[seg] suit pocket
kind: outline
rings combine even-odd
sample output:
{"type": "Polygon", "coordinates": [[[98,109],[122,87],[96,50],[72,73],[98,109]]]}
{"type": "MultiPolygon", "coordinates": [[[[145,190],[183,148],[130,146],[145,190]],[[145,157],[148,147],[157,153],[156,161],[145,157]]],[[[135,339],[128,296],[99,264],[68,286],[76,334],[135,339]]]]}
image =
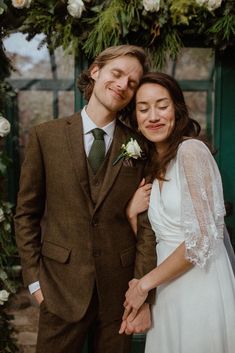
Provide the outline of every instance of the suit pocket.
{"type": "Polygon", "coordinates": [[[49,241],[44,241],[42,245],[42,249],[41,251],[42,255],[46,257],[54,260],[60,263],[65,263],[69,260],[70,252],[71,254],[71,249],[63,247],[54,243],[48,242],[49,241]]]}
{"type": "Polygon", "coordinates": [[[121,262],[123,267],[127,267],[133,265],[135,260],[135,255],[136,251],[135,247],[131,247],[131,248],[126,249],[120,253],[121,262]]]}

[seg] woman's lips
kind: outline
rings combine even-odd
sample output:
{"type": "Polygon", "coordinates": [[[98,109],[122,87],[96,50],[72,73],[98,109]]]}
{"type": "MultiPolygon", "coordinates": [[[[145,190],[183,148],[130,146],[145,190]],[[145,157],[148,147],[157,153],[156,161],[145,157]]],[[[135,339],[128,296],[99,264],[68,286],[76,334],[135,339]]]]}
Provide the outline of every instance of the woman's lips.
{"type": "Polygon", "coordinates": [[[147,125],[146,128],[150,130],[158,130],[164,127],[166,125],[162,124],[150,124],[152,125],[147,125]]]}

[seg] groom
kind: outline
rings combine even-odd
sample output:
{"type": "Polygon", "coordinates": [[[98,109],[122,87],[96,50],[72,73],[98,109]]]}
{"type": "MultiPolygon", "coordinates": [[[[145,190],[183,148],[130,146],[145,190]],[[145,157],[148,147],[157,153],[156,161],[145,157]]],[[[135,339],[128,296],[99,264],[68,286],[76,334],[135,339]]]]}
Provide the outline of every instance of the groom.
{"type": "MultiPolygon", "coordinates": [[[[128,164],[121,160],[114,165],[113,161],[119,156],[121,146],[135,136],[133,132],[117,119],[120,112],[132,99],[142,75],[147,69],[145,52],[137,46],[122,45],[105,49],[95,60],[88,70],[81,76],[79,85],[89,103],[81,112],[69,117],[55,120],[37,126],[32,129],[22,169],[15,221],[16,237],[22,264],[24,282],[29,288],[40,305],[39,331],[37,345],[37,353],[81,353],[86,335],[92,325],[94,329],[94,353],[130,353],[130,336],[118,334],[122,319],[124,298],[129,279],[141,277],[156,265],[155,252],[155,238],[147,220],[143,219],[139,226],[140,230],[136,238],[127,220],[125,211],[128,201],[134,193],[143,177],[144,169],[144,162],[141,158],[130,160],[128,164]]],[[[136,324],[137,328],[145,329],[150,318],[149,306],[146,302],[139,312],[136,324]]]]}

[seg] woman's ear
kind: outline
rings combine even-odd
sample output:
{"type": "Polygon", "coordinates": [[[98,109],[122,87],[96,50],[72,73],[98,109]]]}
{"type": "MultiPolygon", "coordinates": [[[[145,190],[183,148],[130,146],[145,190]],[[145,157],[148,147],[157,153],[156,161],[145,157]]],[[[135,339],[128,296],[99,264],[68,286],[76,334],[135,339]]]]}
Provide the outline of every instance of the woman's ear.
{"type": "Polygon", "coordinates": [[[100,69],[98,66],[99,65],[95,65],[91,68],[90,73],[90,75],[93,80],[96,81],[96,79],[97,79],[99,75],[100,69]]]}

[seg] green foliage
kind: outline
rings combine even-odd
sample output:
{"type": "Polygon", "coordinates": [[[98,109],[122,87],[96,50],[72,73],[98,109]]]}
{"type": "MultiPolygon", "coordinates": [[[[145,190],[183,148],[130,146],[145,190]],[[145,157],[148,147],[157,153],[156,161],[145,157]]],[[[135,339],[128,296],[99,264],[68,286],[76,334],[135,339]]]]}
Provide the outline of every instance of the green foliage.
{"type": "Polygon", "coordinates": [[[213,40],[215,45],[218,43],[224,43],[225,46],[227,42],[235,37],[235,14],[226,14],[228,15],[224,16],[217,21],[208,29],[207,33],[213,35],[213,40]]]}
{"type": "MultiPolygon", "coordinates": [[[[45,39],[41,44],[46,43],[52,49],[62,46],[64,50],[76,53],[85,53],[88,58],[92,58],[108,46],[123,43],[128,43],[143,46],[151,53],[154,66],[159,69],[164,63],[167,56],[176,57],[183,44],[197,41],[201,44],[222,50],[235,44],[235,0],[229,0],[223,1],[220,7],[213,11],[209,11],[206,6],[199,6],[195,0],[166,0],[160,2],[160,11],[149,12],[144,9],[142,0],[95,0],[88,2],[84,2],[85,8],[80,19],[73,17],[67,12],[67,0],[32,0],[30,8],[18,9],[13,7],[10,0],[0,0],[1,37],[3,38],[12,31],[17,30],[27,34],[29,40],[39,33],[45,33],[45,39]]],[[[5,75],[9,63],[6,59],[4,51],[0,52],[1,65],[5,61],[5,75]]]]}
{"type": "Polygon", "coordinates": [[[165,31],[158,42],[156,48],[152,50],[150,57],[152,62],[151,66],[156,70],[162,67],[163,67],[164,63],[165,63],[168,56],[172,58],[174,60],[176,59],[182,46],[182,43],[177,31],[177,30],[174,29],[170,31],[165,31]]]}
{"type": "Polygon", "coordinates": [[[173,0],[170,6],[170,9],[172,20],[173,25],[189,25],[190,23],[196,15],[198,10],[195,6],[195,0],[173,0]]]}
{"type": "Polygon", "coordinates": [[[9,322],[13,317],[9,315],[2,311],[0,311],[0,330],[1,334],[0,339],[0,353],[14,353],[19,351],[16,345],[15,341],[16,340],[12,338],[12,335],[14,331],[12,327],[9,322]]]}
{"type": "MultiPolygon", "coordinates": [[[[7,167],[10,165],[11,161],[4,151],[0,151],[0,293],[5,290],[9,293],[15,293],[16,288],[16,284],[13,279],[10,279],[11,269],[14,261],[14,257],[16,254],[16,247],[13,235],[13,222],[12,205],[9,203],[4,201],[5,197],[4,189],[6,173],[7,173],[7,167]]],[[[14,353],[18,351],[15,341],[12,335],[13,333],[13,329],[10,323],[10,319],[12,319],[4,310],[7,304],[7,300],[5,301],[0,301],[0,353],[14,353]]],[[[8,84],[4,82],[0,82],[0,112],[3,113],[6,102],[11,96],[13,93],[8,84]]],[[[3,141],[1,141],[0,148],[3,147],[3,141]]]]}
{"type": "MultiPolygon", "coordinates": [[[[125,2],[121,0],[113,0],[110,5],[105,8],[102,6],[97,7],[92,10],[96,12],[96,17],[89,19],[85,21],[88,25],[93,25],[93,29],[88,36],[83,48],[88,56],[94,55],[95,56],[101,51],[105,48],[112,45],[116,45],[120,44],[121,25],[123,17],[125,17],[121,15],[125,13],[125,2]]],[[[125,28],[125,24],[123,27],[125,28]]]]}

